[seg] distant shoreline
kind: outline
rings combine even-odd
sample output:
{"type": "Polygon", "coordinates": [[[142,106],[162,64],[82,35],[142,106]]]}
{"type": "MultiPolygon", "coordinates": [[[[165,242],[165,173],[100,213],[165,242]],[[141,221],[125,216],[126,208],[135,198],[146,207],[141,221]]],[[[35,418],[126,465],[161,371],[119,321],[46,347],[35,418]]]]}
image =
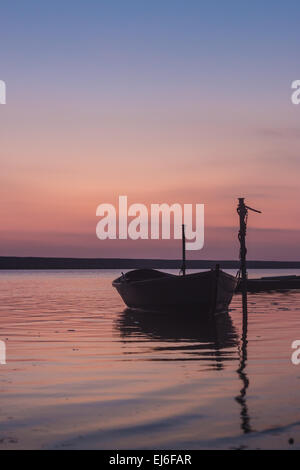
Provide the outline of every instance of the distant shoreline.
{"type": "MultiPolygon", "coordinates": [[[[0,270],[29,269],[43,270],[60,269],[132,269],[143,268],[166,269],[179,269],[181,266],[181,259],[170,260],[164,259],[142,259],[108,258],[66,258],[44,257],[20,257],[0,256],[0,270]]],[[[262,261],[250,260],[246,263],[249,269],[300,269],[300,261],[262,261]]],[[[190,269],[210,269],[219,263],[221,268],[226,269],[239,269],[239,260],[189,260],[186,265],[190,269]]]]}

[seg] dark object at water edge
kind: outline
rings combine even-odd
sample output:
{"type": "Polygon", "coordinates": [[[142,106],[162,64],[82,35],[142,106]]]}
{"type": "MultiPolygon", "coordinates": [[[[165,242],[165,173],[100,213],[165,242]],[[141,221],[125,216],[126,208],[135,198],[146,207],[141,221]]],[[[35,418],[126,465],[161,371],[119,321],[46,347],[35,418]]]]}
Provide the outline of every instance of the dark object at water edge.
{"type": "MultiPolygon", "coordinates": [[[[247,282],[247,291],[250,292],[271,291],[274,290],[283,290],[300,289],[300,276],[292,275],[288,276],[279,276],[267,277],[248,279],[247,282]]],[[[237,292],[241,292],[241,283],[239,283],[237,287],[237,292]]]]}
{"type": "Polygon", "coordinates": [[[175,275],[151,269],[140,269],[131,271],[114,280],[112,284],[117,290],[125,303],[129,308],[150,311],[176,311],[193,312],[197,311],[204,314],[220,312],[227,309],[237,285],[237,279],[233,276],[217,268],[208,271],[184,275],[175,275]]]}

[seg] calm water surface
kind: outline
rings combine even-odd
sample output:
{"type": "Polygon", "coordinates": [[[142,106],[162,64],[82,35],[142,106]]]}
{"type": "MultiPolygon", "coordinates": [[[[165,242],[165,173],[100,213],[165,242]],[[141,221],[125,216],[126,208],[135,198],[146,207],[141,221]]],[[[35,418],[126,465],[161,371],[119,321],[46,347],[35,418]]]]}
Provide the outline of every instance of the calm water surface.
{"type": "MultiPolygon", "coordinates": [[[[300,367],[291,363],[291,342],[300,338],[300,291],[255,294],[249,295],[249,307],[247,339],[242,335],[241,295],[234,296],[229,315],[208,323],[187,315],[175,319],[169,315],[141,314],[125,311],[121,299],[110,285],[120,271],[0,271],[0,339],[6,342],[8,364],[0,366],[0,449],[33,448],[166,449],[300,448],[300,367]],[[291,437],[295,443],[288,444],[291,437]]],[[[273,273],[261,271],[250,276],[273,273]]],[[[283,270],[274,273],[286,274],[283,270]]]]}

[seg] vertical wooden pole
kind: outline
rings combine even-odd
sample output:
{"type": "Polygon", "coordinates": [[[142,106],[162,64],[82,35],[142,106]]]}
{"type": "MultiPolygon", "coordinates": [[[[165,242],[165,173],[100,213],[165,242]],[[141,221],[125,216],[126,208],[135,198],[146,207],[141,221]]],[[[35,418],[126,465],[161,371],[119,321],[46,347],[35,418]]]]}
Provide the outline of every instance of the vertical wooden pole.
{"type": "Polygon", "coordinates": [[[182,272],[184,277],[186,273],[186,258],[185,241],[185,227],[183,223],[182,226],[182,272]]]}
{"type": "Polygon", "coordinates": [[[243,314],[246,315],[247,313],[247,279],[246,256],[247,251],[246,246],[246,224],[247,208],[244,202],[244,198],[239,198],[239,203],[237,211],[238,211],[240,223],[239,239],[240,243],[240,258],[241,280],[242,295],[243,309],[243,314]]]}

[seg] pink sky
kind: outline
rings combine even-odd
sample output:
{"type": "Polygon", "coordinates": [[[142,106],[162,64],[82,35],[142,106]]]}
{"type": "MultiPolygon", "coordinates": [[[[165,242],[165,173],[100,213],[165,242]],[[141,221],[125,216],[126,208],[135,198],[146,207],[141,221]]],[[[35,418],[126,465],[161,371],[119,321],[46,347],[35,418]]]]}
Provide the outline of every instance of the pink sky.
{"type": "Polygon", "coordinates": [[[2,113],[1,120],[7,119],[1,152],[5,157],[2,163],[1,182],[2,203],[1,208],[2,232],[1,255],[61,256],[158,257],[170,258],[180,256],[179,242],[137,242],[101,241],[96,238],[95,229],[98,219],[95,215],[96,207],[103,202],[118,204],[118,195],[126,194],[130,203],[205,203],[205,245],[203,250],[189,254],[194,258],[237,258],[236,235],[238,220],[235,210],[237,197],[244,196],[248,204],[263,211],[262,215],[250,214],[249,259],[300,259],[299,241],[300,223],[298,199],[298,136],[288,131],[261,131],[231,122],[201,123],[199,113],[184,114],[175,124],[168,113],[165,119],[165,127],[161,128],[161,123],[138,122],[137,117],[119,123],[112,119],[103,132],[101,115],[96,120],[99,126],[79,128],[85,122],[80,112],[76,123],[57,111],[51,115],[48,109],[31,111],[31,119],[27,122],[24,116],[15,116],[8,106],[2,113]]]}

